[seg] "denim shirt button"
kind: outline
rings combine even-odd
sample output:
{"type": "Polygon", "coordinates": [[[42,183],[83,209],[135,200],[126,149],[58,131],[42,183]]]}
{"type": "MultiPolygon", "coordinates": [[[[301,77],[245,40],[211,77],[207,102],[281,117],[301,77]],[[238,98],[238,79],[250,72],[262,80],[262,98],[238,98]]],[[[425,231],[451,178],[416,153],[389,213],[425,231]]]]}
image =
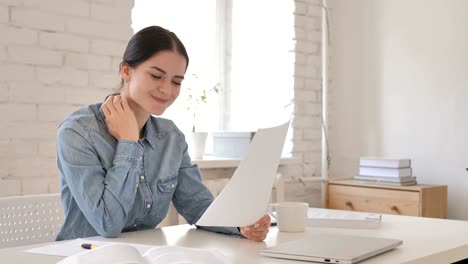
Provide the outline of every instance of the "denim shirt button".
{"type": "Polygon", "coordinates": [[[176,186],[173,184],[170,186],[173,188],[176,186]]]}
{"type": "Polygon", "coordinates": [[[143,175],[139,177],[141,178],[139,179],[144,180],[145,177],[143,175]]]}
{"type": "Polygon", "coordinates": [[[135,186],[137,189],[139,185],[137,182],[135,186]]]}
{"type": "Polygon", "coordinates": [[[146,207],[149,208],[152,206],[149,204],[148,203],[146,207]]]}
{"type": "Polygon", "coordinates": [[[136,227],[137,225],[138,224],[134,224],[133,227],[136,227]]]}

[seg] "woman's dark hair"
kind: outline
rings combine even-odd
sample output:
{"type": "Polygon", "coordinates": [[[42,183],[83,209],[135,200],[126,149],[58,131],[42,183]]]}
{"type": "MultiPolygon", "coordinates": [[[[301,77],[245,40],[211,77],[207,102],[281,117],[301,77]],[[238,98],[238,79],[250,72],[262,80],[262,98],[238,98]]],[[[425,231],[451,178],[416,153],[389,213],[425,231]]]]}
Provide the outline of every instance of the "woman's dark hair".
{"type": "MultiPolygon", "coordinates": [[[[168,50],[176,51],[186,59],[186,68],[188,67],[189,57],[183,44],[177,36],[172,32],[159,26],[149,26],[138,31],[129,41],[123,56],[121,64],[126,63],[132,68],[136,67],[158,52],[168,50]]],[[[124,87],[122,78],[120,88],[124,87]]]]}

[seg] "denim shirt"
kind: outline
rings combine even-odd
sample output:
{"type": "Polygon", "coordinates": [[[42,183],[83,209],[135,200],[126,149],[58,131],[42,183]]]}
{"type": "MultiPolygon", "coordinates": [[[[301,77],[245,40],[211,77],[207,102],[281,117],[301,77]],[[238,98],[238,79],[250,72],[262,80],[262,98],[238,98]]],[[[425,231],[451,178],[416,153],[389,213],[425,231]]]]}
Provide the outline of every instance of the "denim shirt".
{"type": "MultiPolygon", "coordinates": [[[[106,237],[116,237],[122,232],[141,230],[155,228],[166,216],[171,200],[177,210],[189,224],[194,224],[201,216],[214,199],[208,189],[202,184],[199,168],[191,164],[191,160],[187,152],[187,144],[181,131],[169,120],[150,116],[144,129],[144,137],[137,142],[124,140],[117,141],[109,132],[105,123],[105,117],[100,104],[95,104],[83,108],[73,113],[65,119],[58,129],[57,142],[57,161],[61,179],[61,197],[65,215],[65,219],[56,239],[63,240],[100,235],[106,237]]],[[[201,227],[207,230],[241,236],[237,227],[201,227]]]]}

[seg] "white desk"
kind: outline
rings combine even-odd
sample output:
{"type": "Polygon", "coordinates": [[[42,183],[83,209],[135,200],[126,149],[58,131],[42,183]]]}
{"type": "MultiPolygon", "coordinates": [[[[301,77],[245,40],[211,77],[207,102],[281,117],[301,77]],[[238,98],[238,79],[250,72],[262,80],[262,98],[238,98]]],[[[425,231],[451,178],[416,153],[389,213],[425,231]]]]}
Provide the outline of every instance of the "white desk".
{"type": "MultiPolygon", "coordinates": [[[[296,261],[290,261],[260,256],[259,250],[279,243],[301,238],[318,233],[333,233],[368,236],[376,236],[403,239],[403,245],[394,250],[361,262],[366,264],[373,263],[383,264],[388,263],[394,264],[407,262],[413,264],[426,263],[450,263],[468,257],[468,222],[461,221],[389,215],[382,215],[382,226],[378,229],[351,229],[329,228],[317,228],[309,227],[305,233],[289,233],[279,232],[273,226],[265,242],[256,242],[196,229],[188,225],[171,226],[153,230],[126,233],[116,239],[106,239],[101,237],[91,238],[95,240],[108,240],[116,242],[126,242],[157,245],[175,245],[199,248],[217,248],[236,263],[303,263],[296,261]]],[[[42,264],[55,263],[61,259],[61,257],[30,254],[20,252],[39,245],[31,245],[0,250],[0,262],[5,264],[30,263],[42,264]]]]}

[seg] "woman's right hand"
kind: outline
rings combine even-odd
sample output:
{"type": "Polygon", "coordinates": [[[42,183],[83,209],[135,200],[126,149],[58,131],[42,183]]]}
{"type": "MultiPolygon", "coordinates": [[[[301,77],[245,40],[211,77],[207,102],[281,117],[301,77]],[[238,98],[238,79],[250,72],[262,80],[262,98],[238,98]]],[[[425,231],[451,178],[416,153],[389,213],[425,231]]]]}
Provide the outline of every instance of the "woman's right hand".
{"type": "Polygon", "coordinates": [[[108,97],[104,103],[102,108],[106,118],[105,122],[110,133],[118,140],[125,140],[138,141],[139,137],[139,131],[138,126],[135,115],[129,106],[126,98],[119,95],[113,95],[108,97]]]}

